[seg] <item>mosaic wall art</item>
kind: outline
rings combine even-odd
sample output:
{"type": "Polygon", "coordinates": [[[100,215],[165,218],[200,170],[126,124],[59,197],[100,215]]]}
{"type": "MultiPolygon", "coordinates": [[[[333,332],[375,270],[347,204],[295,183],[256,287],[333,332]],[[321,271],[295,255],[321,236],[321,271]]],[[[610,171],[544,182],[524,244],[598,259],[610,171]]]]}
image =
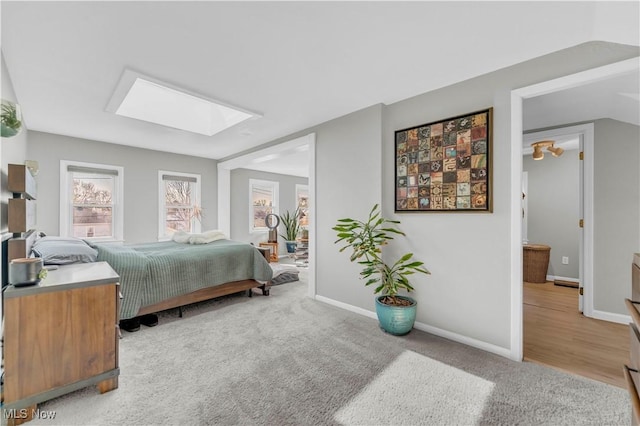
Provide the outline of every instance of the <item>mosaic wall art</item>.
{"type": "Polygon", "coordinates": [[[414,127],[395,132],[395,212],[453,212],[466,211],[491,212],[491,180],[492,108],[414,127]]]}

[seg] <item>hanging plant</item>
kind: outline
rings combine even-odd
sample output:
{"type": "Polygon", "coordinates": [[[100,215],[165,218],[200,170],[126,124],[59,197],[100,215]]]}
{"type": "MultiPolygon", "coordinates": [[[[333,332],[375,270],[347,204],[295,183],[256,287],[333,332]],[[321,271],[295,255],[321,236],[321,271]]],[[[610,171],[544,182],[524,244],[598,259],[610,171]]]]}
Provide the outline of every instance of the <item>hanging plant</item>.
{"type": "Polygon", "coordinates": [[[22,123],[19,108],[15,103],[6,100],[2,100],[0,117],[1,131],[1,137],[11,137],[16,135],[20,131],[22,123]]]}

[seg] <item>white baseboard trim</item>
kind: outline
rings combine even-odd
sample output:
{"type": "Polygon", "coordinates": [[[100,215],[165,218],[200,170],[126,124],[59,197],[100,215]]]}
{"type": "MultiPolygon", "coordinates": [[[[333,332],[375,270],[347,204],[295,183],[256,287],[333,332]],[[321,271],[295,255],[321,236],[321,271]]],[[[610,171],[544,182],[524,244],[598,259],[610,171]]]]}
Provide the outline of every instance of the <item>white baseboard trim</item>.
{"type": "MultiPolygon", "coordinates": [[[[485,342],[452,332],[435,327],[416,321],[413,328],[444,338],[502,356],[506,358],[512,359],[510,349],[508,349],[485,342]]],[[[377,320],[377,314],[371,311],[341,302],[322,296],[316,295],[315,300],[334,306],[377,320]]]]}
{"type": "Polygon", "coordinates": [[[603,311],[593,310],[592,318],[596,319],[623,324],[627,325],[633,321],[629,315],[619,314],[603,311]]]}
{"type": "Polygon", "coordinates": [[[321,302],[347,310],[373,319],[377,319],[377,313],[361,308],[331,299],[320,295],[316,295],[315,299],[321,302]]]}
{"type": "Polygon", "coordinates": [[[549,281],[561,280],[563,281],[579,283],[580,282],[579,279],[567,277],[557,276],[551,275],[547,275],[546,279],[549,281]]]}

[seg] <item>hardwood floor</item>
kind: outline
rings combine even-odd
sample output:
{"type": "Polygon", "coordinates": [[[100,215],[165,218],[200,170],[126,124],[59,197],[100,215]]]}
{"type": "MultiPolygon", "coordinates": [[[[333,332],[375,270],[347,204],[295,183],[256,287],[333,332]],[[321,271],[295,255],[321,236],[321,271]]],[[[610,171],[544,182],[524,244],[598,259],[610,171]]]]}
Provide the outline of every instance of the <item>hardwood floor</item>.
{"type": "Polygon", "coordinates": [[[626,388],[622,364],[629,364],[629,329],[627,325],[613,323],[585,317],[578,312],[578,289],[558,286],[550,282],[542,284],[524,282],[524,361],[535,362],[621,387],[626,388]]]}

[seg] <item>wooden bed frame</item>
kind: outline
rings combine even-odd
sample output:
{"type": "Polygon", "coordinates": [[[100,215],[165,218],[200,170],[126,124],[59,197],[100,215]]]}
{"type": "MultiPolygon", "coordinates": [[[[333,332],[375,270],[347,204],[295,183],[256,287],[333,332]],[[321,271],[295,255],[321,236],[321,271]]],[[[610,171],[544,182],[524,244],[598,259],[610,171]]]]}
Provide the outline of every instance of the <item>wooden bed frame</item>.
{"type": "MultiPolygon", "coordinates": [[[[140,307],[136,316],[154,313],[174,308],[179,308],[183,306],[203,301],[244,291],[249,289],[249,297],[253,295],[252,288],[260,288],[263,295],[267,296],[270,294],[271,280],[264,284],[252,279],[244,280],[231,282],[211,287],[204,288],[193,292],[167,299],[151,305],[140,307]]],[[[269,263],[269,250],[264,248],[256,247],[267,261],[269,263]]],[[[182,316],[182,311],[179,315],[182,316]]]]}
{"type": "MultiPolygon", "coordinates": [[[[252,288],[260,288],[263,295],[268,296],[270,292],[271,282],[262,283],[252,279],[236,281],[201,289],[193,292],[171,298],[158,303],[146,306],[140,308],[136,316],[159,312],[165,310],[175,308],[210,299],[249,290],[249,296],[252,297],[252,288]]],[[[28,257],[37,235],[37,231],[32,231],[21,238],[12,238],[8,240],[8,257],[7,266],[14,259],[28,257]]],[[[261,247],[256,247],[266,259],[269,263],[269,250],[261,247]]]]}
{"type": "Polygon", "coordinates": [[[181,307],[190,304],[247,290],[249,290],[250,298],[252,294],[252,289],[257,287],[261,289],[263,295],[269,296],[270,283],[262,284],[254,280],[243,280],[223,284],[216,286],[202,289],[180,296],[174,297],[152,305],[145,306],[140,308],[136,316],[154,313],[169,309],[181,307]]]}

